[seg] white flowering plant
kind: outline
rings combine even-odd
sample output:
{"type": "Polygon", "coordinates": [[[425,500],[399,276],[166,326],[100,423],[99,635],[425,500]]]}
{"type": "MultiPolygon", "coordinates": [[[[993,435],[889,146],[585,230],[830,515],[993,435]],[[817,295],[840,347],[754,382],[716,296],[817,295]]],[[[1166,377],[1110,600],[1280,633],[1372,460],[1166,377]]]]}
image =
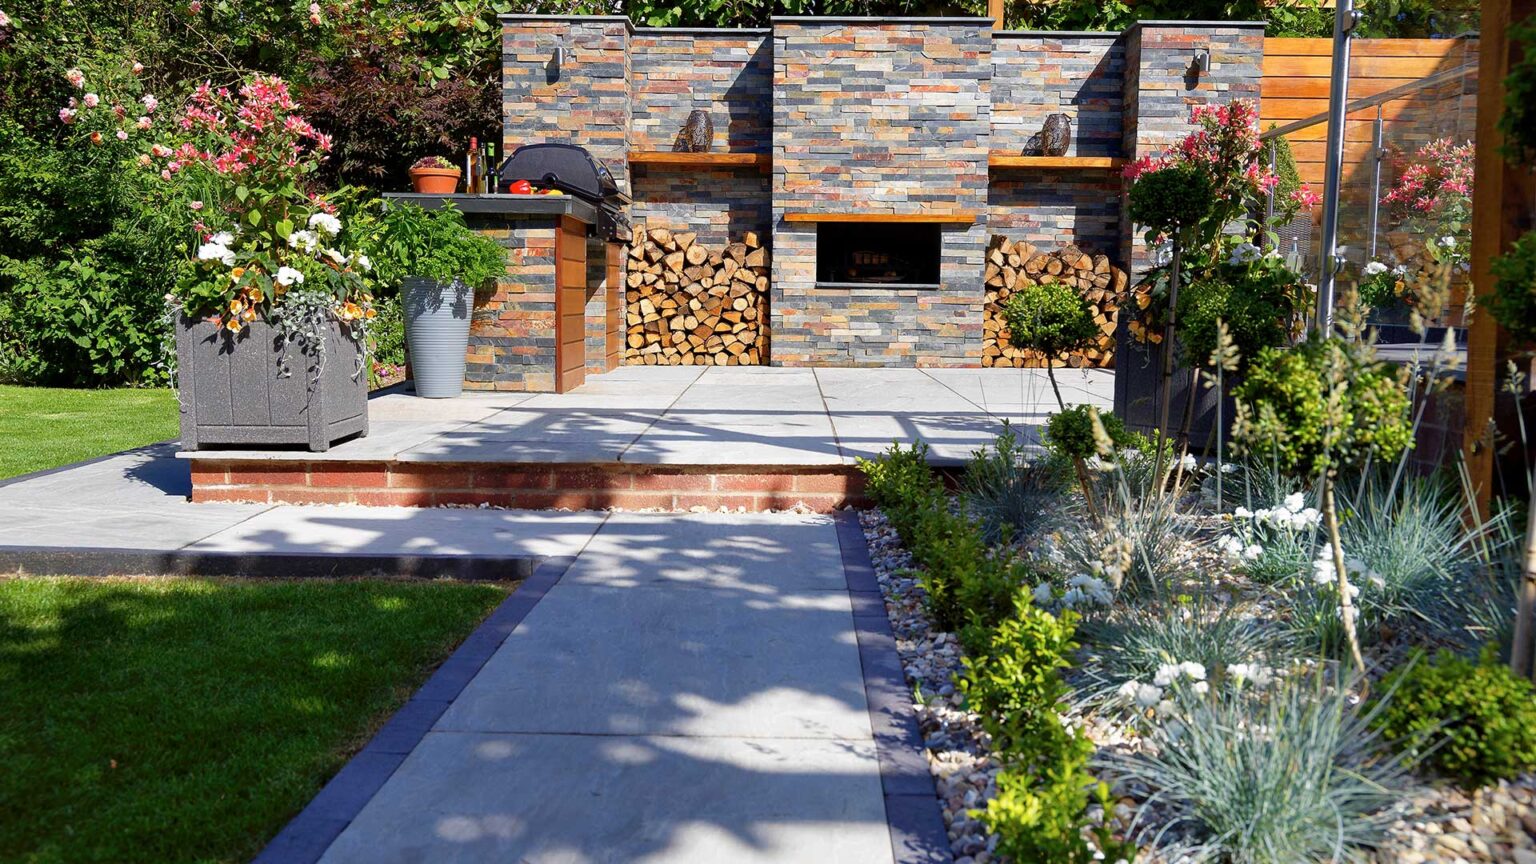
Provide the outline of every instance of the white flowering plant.
{"type": "Polygon", "coordinates": [[[366,322],[374,316],[368,285],[369,262],[352,230],[338,214],[337,204],[313,192],[313,175],[330,150],[330,138],[305,121],[282,79],[258,75],[235,92],[203,84],[174,120],[175,139],[154,145],[140,161],[167,183],[178,182],[206,190],[206,196],[188,204],[198,215],[193,271],[169,299],[190,317],[211,319],[233,338],[259,317],[271,322],[286,340],[296,341],[303,352],[323,357],[324,331],[338,321],[360,345],[366,345],[366,322]]]}
{"type": "Polygon", "coordinates": [[[1217,540],[1217,546],[1239,570],[1257,581],[1267,584],[1287,583],[1303,575],[1320,540],[1321,511],[1309,504],[1304,493],[1292,492],[1276,505],[1251,510],[1244,506],[1237,506],[1231,514],[1230,532],[1217,540]]]}

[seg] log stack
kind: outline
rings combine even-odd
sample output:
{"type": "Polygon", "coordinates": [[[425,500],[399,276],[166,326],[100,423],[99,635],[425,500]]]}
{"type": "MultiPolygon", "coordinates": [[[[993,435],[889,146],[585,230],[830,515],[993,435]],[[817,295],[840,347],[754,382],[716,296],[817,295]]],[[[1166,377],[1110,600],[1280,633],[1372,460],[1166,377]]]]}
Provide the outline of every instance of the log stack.
{"type": "Polygon", "coordinates": [[[1027,285],[1061,282],[1073,286],[1091,305],[1101,332],[1096,345],[1084,351],[1049,359],[1051,365],[1081,368],[1108,368],[1113,366],[1115,338],[1119,310],[1126,297],[1128,278],[1124,271],[1113,266],[1106,254],[1091,255],[1072,245],[1046,253],[1029,242],[993,235],[985,260],[984,280],[986,291],[982,366],[1043,367],[1049,361],[1038,352],[1010,345],[1002,306],[1015,291],[1027,285]]]}
{"type": "Polygon", "coordinates": [[[646,227],[636,231],[628,253],[626,284],[626,363],[632,365],[760,365],[768,362],[768,301],[769,271],[767,253],[757,232],[748,232],[722,249],[712,249],[698,242],[694,232],[675,232],[664,227],[646,227]]]}

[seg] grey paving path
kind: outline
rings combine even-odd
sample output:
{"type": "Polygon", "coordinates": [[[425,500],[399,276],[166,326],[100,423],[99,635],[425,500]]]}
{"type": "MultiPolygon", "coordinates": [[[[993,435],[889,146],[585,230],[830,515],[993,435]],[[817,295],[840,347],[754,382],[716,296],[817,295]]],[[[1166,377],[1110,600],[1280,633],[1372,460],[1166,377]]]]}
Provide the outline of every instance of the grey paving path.
{"type": "MultiPolygon", "coordinates": [[[[935,463],[960,463],[999,432],[1005,419],[1029,440],[1055,406],[1043,369],[899,369],[742,367],[621,367],[565,394],[469,394],[454,400],[421,400],[407,394],[391,394],[371,401],[371,435],[321,453],[223,450],[228,457],[261,459],[397,459],[405,461],[618,461],[642,464],[840,465],[885,449],[895,439],[928,441],[935,463]]],[[[1113,371],[1061,369],[1057,374],[1067,401],[1112,407],[1113,371]]]]}
{"type": "Polygon", "coordinates": [[[321,858],[326,862],[527,862],[531,864],[597,864],[601,862],[832,862],[888,864],[893,856],[853,614],[833,520],[819,516],[615,514],[596,532],[560,581],[546,592],[321,858]]]}
{"type": "Polygon", "coordinates": [[[602,514],[460,509],[335,507],[251,504],[189,504],[190,483],[188,464],[175,458],[174,444],[151,446],[38,476],[0,484],[0,549],[46,547],[76,550],[103,549],[193,553],[378,556],[484,556],[541,558],[572,553],[588,540],[602,520],[602,514]]]}

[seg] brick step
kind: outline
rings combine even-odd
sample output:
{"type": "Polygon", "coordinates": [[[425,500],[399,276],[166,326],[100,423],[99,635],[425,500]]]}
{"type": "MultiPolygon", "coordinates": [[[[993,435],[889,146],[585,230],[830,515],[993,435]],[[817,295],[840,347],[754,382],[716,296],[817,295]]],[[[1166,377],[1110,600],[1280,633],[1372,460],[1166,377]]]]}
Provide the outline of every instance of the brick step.
{"type": "Polygon", "coordinates": [[[865,504],[863,476],[852,466],[734,466],[712,465],[671,466],[610,463],[443,463],[321,460],[305,461],[231,460],[202,457],[191,459],[192,501],[430,507],[487,505],[507,508],[593,510],[612,508],[687,510],[695,507],[741,509],[757,512],[801,506],[820,513],[865,504]]]}

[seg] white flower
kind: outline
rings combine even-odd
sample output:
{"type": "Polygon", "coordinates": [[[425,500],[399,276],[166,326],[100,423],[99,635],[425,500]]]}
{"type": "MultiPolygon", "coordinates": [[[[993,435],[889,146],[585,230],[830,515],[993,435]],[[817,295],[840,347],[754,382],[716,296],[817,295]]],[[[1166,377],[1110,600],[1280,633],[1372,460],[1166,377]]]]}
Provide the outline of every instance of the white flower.
{"type": "Polygon", "coordinates": [[[329,258],[339,266],[345,266],[347,262],[346,256],[338,250],[331,248],[326,248],[322,254],[329,258]]]}
{"type": "Polygon", "coordinates": [[[1162,699],[1163,689],[1157,686],[1131,680],[1124,683],[1117,692],[1121,697],[1143,709],[1150,708],[1156,705],[1162,699]]]}
{"type": "Polygon", "coordinates": [[[1387,271],[1387,265],[1377,261],[1372,261],[1365,266],[1363,271],[1365,276],[1375,276],[1387,271]]]}
{"type": "Polygon", "coordinates": [[[1166,687],[1171,685],[1179,678],[1181,671],[1179,664],[1166,663],[1159,666],[1152,683],[1160,687],[1166,687]]]}
{"type": "Polygon", "coordinates": [[[1186,454],[1180,459],[1179,467],[1186,471],[1193,471],[1197,466],[1197,460],[1192,454],[1186,454]]]}
{"type": "Polygon", "coordinates": [[[234,237],[230,232],[222,231],[212,235],[209,239],[210,243],[227,246],[233,243],[234,237]]]}
{"type": "Polygon", "coordinates": [[[1257,544],[1250,544],[1242,550],[1242,559],[1249,561],[1253,561],[1259,559],[1263,553],[1262,547],[1257,544]]]}
{"type": "Polygon", "coordinates": [[[1204,696],[1208,693],[1209,685],[1206,681],[1197,681],[1192,687],[1193,691],[1198,695],[1204,696]]]}
{"type": "Polygon", "coordinates": [[[1117,694],[1123,698],[1134,699],[1140,684],[1133,680],[1128,680],[1121,685],[1117,690],[1117,694]]]}
{"type": "Polygon", "coordinates": [[[275,278],[276,283],[283,286],[290,286],[303,283],[305,277],[303,273],[296,269],[282,265],[277,271],[275,278]]]}
{"type": "Polygon", "coordinates": [[[1456,238],[1452,236],[1448,235],[1440,238],[1440,244],[1444,247],[1448,248],[1456,246],[1456,238]]]}
{"type": "Polygon", "coordinates": [[[1229,666],[1227,671],[1232,678],[1240,683],[1245,681],[1252,683],[1255,687],[1262,688],[1267,687],[1273,680],[1273,671],[1259,664],[1236,663],[1229,666]]]}
{"type": "Polygon", "coordinates": [[[1233,265],[1239,265],[1258,260],[1262,257],[1262,251],[1253,244],[1244,242],[1234,247],[1229,257],[1229,263],[1233,265]]]}
{"type": "Polygon", "coordinates": [[[308,227],[327,235],[334,236],[340,233],[342,229],[341,220],[335,216],[324,212],[316,212],[308,219],[308,227]]]}
{"type": "Polygon", "coordinates": [[[1055,599],[1053,587],[1048,583],[1042,582],[1035,587],[1032,597],[1035,604],[1041,606],[1046,606],[1051,604],[1055,599]]]}
{"type": "Polygon", "coordinates": [[[371,261],[367,255],[363,254],[357,254],[354,259],[355,262],[362,271],[366,272],[371,270],[371,261]]]}
{"type": "Polygon", "coordinates": [[[1232,474],[1237,472],[1237,467],[1235,463],[1225,462],[1221,464],[1220,473],[1227,474],[1232,474]]]}
{"type": "Polygon", "coordinates": [[[200,245],[197,254],[198,259],[206,261],[215,260],[227,266],[233,266],[235,259],[235,254],[225,244],[217,242],[214,240],[200,245]]]}
{"type": "Polygon", "coordinates": [[[1302,510],[1305,506],[1305,500],[1303,494],[1298,492],[1287,495],[1283,502],[1283,506],[1287,509],[1294,512],[1302,510]]]}
{"type": "Polygon", "coordinates": [[[1176,705],[1170,700],[1165,699],[1158,703],[1156,707],[1156,715],[1161,718],[1165,718],[1174,714],[1176,710],[1176,705]]]}
{"type": "Polygon", "coordinates": [[[11,20],[7,14],[0,10],[0,28],[9,27],[11,24],[11,20]]]}
{"type": "Polygon", "coordinates": [[[1196,681],[1204,681],[1206,678],[1206,669],[1202,664],[1190,661],[1186,661],[1179,664],[1179,668],[1185,676],[1196,681]]]}
{"type": "Polygon", "coordinates": [[[1401,277],[1408,275],[1408,269],[1406,265],[1400,264],[1391,269],[1395,276],[1396,275],[1401,277]]]}
{"type": "Polygon", "coordinates": [[[1245,519],[1253,517],[1254,513],[1247,508],[1242,506],[1237,506],[1233,513],[1234,518],[1245,519]]]}
{"type": "Polygon", "coordinates": [[[314,232],[305,230],[297,230],[290,233],[287,239],[289,245],[306,252],[312,252],[317,248],[319,241],[317,236],[314,232]]]}

